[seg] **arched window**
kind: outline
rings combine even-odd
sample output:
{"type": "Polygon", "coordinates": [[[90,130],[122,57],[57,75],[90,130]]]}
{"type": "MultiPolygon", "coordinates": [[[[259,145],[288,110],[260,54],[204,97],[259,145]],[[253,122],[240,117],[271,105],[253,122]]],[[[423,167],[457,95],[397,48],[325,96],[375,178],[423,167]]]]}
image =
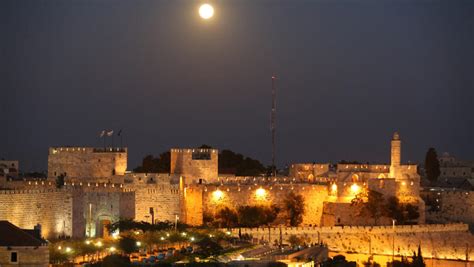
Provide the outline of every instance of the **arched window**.
{"type": "Polygon", "coordinates": [[[355,174],[353,174],[351,178],[352,178],[352,182],[358,182],[359,180],[359,175],[355,174]]]}

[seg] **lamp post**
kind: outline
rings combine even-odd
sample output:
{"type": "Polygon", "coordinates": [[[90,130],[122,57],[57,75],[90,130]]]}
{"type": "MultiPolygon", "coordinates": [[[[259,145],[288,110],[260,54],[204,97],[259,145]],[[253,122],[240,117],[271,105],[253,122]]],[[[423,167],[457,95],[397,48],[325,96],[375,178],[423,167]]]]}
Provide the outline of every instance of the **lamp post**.
{"type": "Polygon", "coordinates": [[[392,267],[393,265],[394,260],[395,248],[395,224],[396,220],[394,219],[392,219],[392,226],[393,232],[392,247],[392,267]]]}
{"type": "Polygon", "coordinates": [[[178,214],[175,214],[175,233],[177,230],[177,225],[179,217],[178,214]]]}

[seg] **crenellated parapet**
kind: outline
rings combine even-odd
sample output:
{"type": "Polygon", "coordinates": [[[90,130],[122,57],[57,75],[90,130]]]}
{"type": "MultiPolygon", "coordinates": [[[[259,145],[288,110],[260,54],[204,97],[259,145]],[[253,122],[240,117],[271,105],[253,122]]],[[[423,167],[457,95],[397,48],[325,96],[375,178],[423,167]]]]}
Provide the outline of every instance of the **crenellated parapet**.
{"type": "Polygon", "coordinates": [[[191,149],[179,149],[173,148],[171,151],[171,160],[170,173],[181,176],[185,178],[186,183],[199,182],[215,182],[218,177],[218,150],[214,149],[203,149],[199,148],[191,149]]]}
{"type": "Polygon", "coordinates": [[[119,147],[104,147],[100,148],[92,147],[53,147],[49,148],[48,161],[48,178],[55,178],[60,175],[66,175],[67,178],[73,180],[83,179],[87,177],[94,179],[103,179],[118,175],[124,175],[127,168],[127,148],[119,147]]]}

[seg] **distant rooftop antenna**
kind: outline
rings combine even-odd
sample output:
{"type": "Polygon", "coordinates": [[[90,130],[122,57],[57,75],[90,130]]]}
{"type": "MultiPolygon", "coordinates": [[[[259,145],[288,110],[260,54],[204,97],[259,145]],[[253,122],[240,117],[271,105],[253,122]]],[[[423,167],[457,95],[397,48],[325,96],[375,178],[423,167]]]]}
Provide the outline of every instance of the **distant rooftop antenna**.
{"type": "Polygon", "coordinates": [[[276,125],[276,90],[275,85],[276,77],[274,73],[272,76],[272,100],[271,121],[271,125],[272,145],[272,173],[273,177],[276,177],[275,152],[276,153],[275,149],[276,145],[275,143],[276,125]]]}

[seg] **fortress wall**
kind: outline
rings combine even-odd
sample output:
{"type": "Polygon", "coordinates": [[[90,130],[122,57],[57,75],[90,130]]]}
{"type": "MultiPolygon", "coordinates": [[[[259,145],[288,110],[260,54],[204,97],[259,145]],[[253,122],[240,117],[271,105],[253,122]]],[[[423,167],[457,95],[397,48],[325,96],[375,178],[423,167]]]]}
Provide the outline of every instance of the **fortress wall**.
{"type": "Polygon", "coordinates": [[[175,184],[171,184],[160,184],[126,185],[127,190],[135,191],[135,220],[142,221],[151,222],[150,208],[153,208],[154,212],[154,218],[161,221],[168,220],[174,222],[175,220],[175,215],[180,215],[180,198],[179,185],[175,184]]]}
{"type": "Polygon", "coordinates": [[[195,186],[189,187],[184,189],[184,194],[183,198],[184,208],[183,214],[185,223],[192,225],[198,226],[203,224],[203,187],[195,186]]]}
{"type": "Polygon", "coordinates": [[[338,164],[337,165],[337,172],[376,172],[388,174],[389,172],[390,165],[384,164],[348,164],[340,163],[338,164]]]}
{"type": "Polygon", "coordinates": [[[48,178],[54,178],[63,173],[67,173],[67,178],[72,179],[81,179],[79,180],[98,178],[106,178],[115,175],[122,175],[125,173],[127,166],[127,149],[108,148],[104,149],[85,147],[57,147],[49,149],[48,162],[48,178]]]}
{"type": "MultiPolygon", "coordinates": [[[[468,232],[468,225],[464,224],[448,224],[446,225],[428,225],[396,226],[395,229],[390,226],[362,227],[311,227],[281,228],[281,236],[286,243],[290,235],[297,235],[306,238],[308,243],[315,243],[322,242],[327,243],[330,250],[342,252],[364,253],[368,254],[370,248],[372,253],[378,254],[391,255],[393,238],[395,238],[395,255],[399,255],[412,256],[414,251],[421,245],[422,253],[425,257],[431,257],[457,260],[466,258],[467,244],[471,244],[468,252],[470,260],[474,260],[474,252],[472,246],[474,243],[474,236],[468,232]]],[[[269,232],[269,228],[241,228],[241,234],[250,234],[254,238],[262,240],[268,240],[269,232]]],[[[280,228],[270,228],[270,237],[272,243],[280,239],[280,228]]],[[[232,229],[232,235],[238,236],[239,229],[232,229]]]]}
{"type": "Polygon", "coordinates": [[[427,221],[439,223],[456,222],[461,222],[470,224],[474,224],[474,191],[459,191],[455,192],[449,191],[443,192],[434,192],[434,199],[438,199],[439,201],[440,210],[436,212],[426,212],[426,217],[427,221]]]}
{"type": "Polygon", "coordinates": [[[32,229],[36,224],[40,224],[42,228],[42,235],[47,238],[52,238],[60,235],[73,236],[72,226],[73,216],[73,194],[64,190],[48,189],[42,190],[23,190],[19,191],[7,190],[0,191],[0,220],[7,220],[21,228],[32,229]]]}
{"type": "MultiPolygon", "coordinates": [[[[203,212],[214,214],[220,209],[227,206],[233,208],[245,205],[264,205],[269,206],[274,203],[279,206],[283,206],[283,201],[288,193],[292,191],[303,196],[305,200],[305,213],[303,220],[303,225],[320,225],[323,208],[323,203],[326,199],[328,195],[328,191],[326,186],[305,184],[281,184],[279,185],[267,185],[265,186],[245,185],[240,186],[236,185],[224,185],[219,187],[215,186],[204,186],[202,199],[203,205],[203,212]],[[264,189],[265,194],[261,195],[257,194],[258,189],[264,189]],[[216,190],[219,190],[220,194],[215,194],[216,190]]],[[[188,213],[193,211],[186,210],[188,213]]]]}

